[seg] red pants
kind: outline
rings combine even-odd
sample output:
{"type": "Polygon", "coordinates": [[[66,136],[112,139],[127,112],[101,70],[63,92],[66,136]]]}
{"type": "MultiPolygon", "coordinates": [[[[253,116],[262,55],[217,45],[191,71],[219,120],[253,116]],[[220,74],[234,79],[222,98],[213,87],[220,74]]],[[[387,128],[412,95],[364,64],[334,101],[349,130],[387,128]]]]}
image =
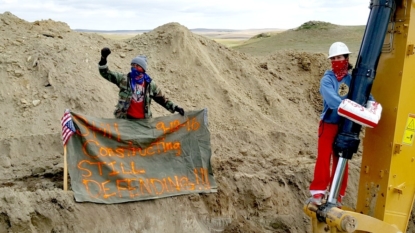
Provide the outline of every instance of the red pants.
{"type": "MultiPolygon", "coordinates": [[[[310,191],[312,195],[325,192],[333,177],[335,172],[338,161],[338,157],[333,155],[332,151],[334,141],[338,130],[338,124],[331,124],[320,121],[319,131],[318,148],[318,154],[314,172],[314,178],[310,186],[310,191]],[[330,161],[332,157],[333,159],[331,176],[330,173],[330,161]]],[[[346,191],[348,175],[348,164],[346,164],[342,182],[339,194],[344,197],[346,191]]]]}

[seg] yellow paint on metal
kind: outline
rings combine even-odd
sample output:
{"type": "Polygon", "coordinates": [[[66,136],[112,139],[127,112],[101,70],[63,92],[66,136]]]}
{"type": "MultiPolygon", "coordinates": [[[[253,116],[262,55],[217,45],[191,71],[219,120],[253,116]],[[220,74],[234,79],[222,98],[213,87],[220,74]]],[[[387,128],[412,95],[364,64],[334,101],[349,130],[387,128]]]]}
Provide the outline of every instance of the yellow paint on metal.
{"type": "Polygon", "coordinates": [[[412,146],[414,141],[415,133],[415,115],[413,114],[409,114],[406,124],[404,132],[404,137],[403,135],[402,143],[408,145],[412,146]]]}
{"type": "Polygon", "coordinates": [[[335,207],[330,208],[325,211],[326,218],[326,222],[321,222],[317,220],[317,214],[316,216],[317,207],[309,204],[309,205],[304,206],[303,210],[306,214],[312,218],[312,226],[313,232],[324,233],[336,233],[345,232],[368,233],[366,232],[375,233],[402,233],[395,224],[391,224],[369,216],[351,211],[339,209],[335,207]]]}
{"type": "MultiPolygon", "coordinates": [[[[415,15],[415,0],[402,0],[402,3],[397,5],[396,11],[386,35],[389,49],[381,54],[374,82],[372,88],[373,97],[383,106],[382,116],[377,127],[365,130],[365,135],[363,143],[362,168],[369,166],[371,170],[361,169],[359,182],[356,212],[379,219],[380,221],[394,225],[402,232],[406,232],[412,209],[415,191],[415,164],[413,160],[415,152],[414,140],[415,134],[415,105],[413,101],[415,97],[415,57],[412,52],[415,39],[415,15]]],[[[384,231],[372,231],[376,232],[386,232],[384,231]]]]}

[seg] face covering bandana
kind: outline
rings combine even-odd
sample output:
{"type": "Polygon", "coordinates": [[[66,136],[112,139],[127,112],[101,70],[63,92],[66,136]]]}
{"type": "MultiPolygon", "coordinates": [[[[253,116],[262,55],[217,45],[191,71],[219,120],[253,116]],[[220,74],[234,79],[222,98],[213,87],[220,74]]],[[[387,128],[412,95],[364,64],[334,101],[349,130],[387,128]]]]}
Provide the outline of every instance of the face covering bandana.
{"type": "Polygon", "coordinates": [[[138,71],[136,68],[132,67],[131,70],[131,86],[134,91],[136,84],[142,85],[145,80],[146,83],[150,83],[152,79],[151,78],[151,77],[146,74],[146,73],[138,71]],[[138,77],[140,78],[137,78],[138,77]]]}
{"type": "Polygon", "coordinates": [[[348,60],[337,60],[335,61],[331,61],[332,65],[332,69],[336,77],[339,82],[347,75],[348,71],[348,60]]]}

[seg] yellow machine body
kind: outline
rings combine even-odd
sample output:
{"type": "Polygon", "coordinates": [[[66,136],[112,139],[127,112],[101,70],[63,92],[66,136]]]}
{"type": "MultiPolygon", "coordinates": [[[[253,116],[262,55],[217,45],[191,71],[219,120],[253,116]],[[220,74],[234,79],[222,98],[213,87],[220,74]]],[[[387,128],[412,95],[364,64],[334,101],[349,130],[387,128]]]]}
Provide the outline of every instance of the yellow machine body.
{"type": "Polygon", "coordinates": [[[377,233],[406,232],[414,203],[415,185],[415,0],[398,0],[394,13],[389,24],[371,92],[377,102],[381,104],[383,109],[381,118],[377,127],[373,128],[366,128],[363,143],[363,152],[356,208],[352,211],[340,210],[335,207],[324,211],[323,215],[318,208],[309,204],[304,207],[304,212],[312,218],[312,228],[314,233],[339,232],[373,232],[377,233]],[[318,220],[316,212],[326,217],[325,222],[318,220]]]}
{"type": "Polygon", "coordinates": [[[401,6],[398,6],[386,34],[383,51],[380,58],[374,83],[372,89],[372,93],[377,102],[381,103],[383,109],[381,119],[378,126],[372,129],[366,129],[363,144],[363,154],[361,168],[356,211],[397,226],[402,232],[406,231],[414,200],[415,186],[415,56],[414,52],[415,38],[415,3],[411,1],[403,1],[401,6]]]}

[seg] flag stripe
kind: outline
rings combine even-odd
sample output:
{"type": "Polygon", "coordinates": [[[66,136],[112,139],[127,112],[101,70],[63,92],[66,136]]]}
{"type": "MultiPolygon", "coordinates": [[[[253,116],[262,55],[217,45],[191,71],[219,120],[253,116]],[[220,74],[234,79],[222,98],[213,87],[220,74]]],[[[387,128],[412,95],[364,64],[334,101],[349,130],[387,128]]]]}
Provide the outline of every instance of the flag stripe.
{"type": "Polygon", "coordinates": [[[70,112],[69,110],[66,110],[62,118],[61,119],[62,131],[62,135],[63,145],[66,145],[71,136],[76,132],[76,130],[73,123],[70,112]]]}

